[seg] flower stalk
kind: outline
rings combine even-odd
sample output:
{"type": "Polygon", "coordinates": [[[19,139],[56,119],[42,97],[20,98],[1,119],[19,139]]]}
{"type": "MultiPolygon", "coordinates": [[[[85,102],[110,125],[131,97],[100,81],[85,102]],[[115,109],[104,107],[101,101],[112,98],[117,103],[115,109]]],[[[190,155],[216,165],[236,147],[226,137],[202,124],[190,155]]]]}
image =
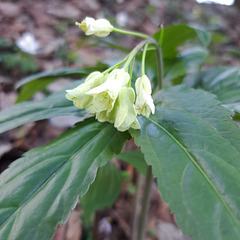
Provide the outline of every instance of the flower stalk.
{"type": "Polygon", "coordinates": [[[134,36],[144,39],[148,39],[149,37],[148,35],[141,33],[133,31],[125,30],[117,28],[114,27],[113,30],[113,32],[121,33],[122,34],[134,36]]]}

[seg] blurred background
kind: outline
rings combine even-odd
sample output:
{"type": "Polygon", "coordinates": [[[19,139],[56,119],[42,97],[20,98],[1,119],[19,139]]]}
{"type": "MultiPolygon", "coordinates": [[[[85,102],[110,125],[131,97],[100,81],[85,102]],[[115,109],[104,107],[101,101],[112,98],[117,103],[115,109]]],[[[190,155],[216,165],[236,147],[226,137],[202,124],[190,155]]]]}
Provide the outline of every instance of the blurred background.
{"type": "MultiPolygon", "coordinates": [[[[0,0],[0,111],[13,105],[17,97],[15,86],[20,80],[28,75],[44,71],[49,71],[64,67],[73,68],[80,68],[94,66],[98,63],[112,63],[124,57],[124,51],[135,46],[139,39],[129,36],[123,36],[116,33],[110,34],[107,38],[101,39],[92,36],[88,37],[75,25],[75,21],[80,21],[87,16],[98,18],[107,18],[114,26],[142,32],[151,35],[158,30],[161,25],[165,27],[175,24],[186,24],[204,29],[211,33],[212,39],[204,68],[217,65],[234,66],[240,66],[240,0],[215,0],[211,1],[201,0],[112,0],[26,0],[10,0],[6,1],[0,0]]],[[[31,148],[40,146],[55,138],[72,125],[77,119],[55,118],[48,120],[44,120],[28,124],[0,135],[0,172],[4,170],[9,164],[31,148]]],[[[158,191],[154,189],[153,194],[151,213],[148,223],[150,227],[155,218],[163,223],[149,235],[149,239],[177,240],[190,238],[183,235],[175,225],[174,216],[170,214],[166,204],[161,201],[158,191]],[[158,236],[155,231],[160,231],[158,236]]],[[[79,220],[80,210],[76,210],[68,223],[68,238],[65,227],[59,229],[54,240],[63,239],[76,240],[83,236],[79,220]]],[[[129,207],[128,198],[125,194],[115,205],[116,218],[119,228],[115,239],[127,239],[129,227],[124,221],[128,218],[121,210],[129,207]]],[[[52,92],[57,91],[69,84],[70,80],[65,78],[49,85],[47,91],[52,92]]],[[[33,100],[42,99],[45,95],[41,92],[34,95],[33,100]]],[[[109,216],[109,209],[103,216],[109,216]]],[[[108,223],[103,221],[104,226],[108,223]]]]}

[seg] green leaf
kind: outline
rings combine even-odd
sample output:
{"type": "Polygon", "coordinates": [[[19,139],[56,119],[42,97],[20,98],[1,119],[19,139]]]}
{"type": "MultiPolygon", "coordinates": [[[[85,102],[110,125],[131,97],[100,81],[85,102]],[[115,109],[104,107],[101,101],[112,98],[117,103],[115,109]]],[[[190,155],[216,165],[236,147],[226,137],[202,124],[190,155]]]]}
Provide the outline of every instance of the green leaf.
{"type": "MultiPolygon", "coordinates": [[[[46,119],[57,116],[74,115],[80,117],[87,115],[84,109],[79,109],[74,106],[73,105],[72,101],[67,100],[65,96],[66,92],[63,90],[49,96],[42,100],[37,101],[25,102],[20,103],[16,104],[11,107],[0,112],[0,133],[6,131],[24,124],[30,122],[39,120],[46,119]]],[[[68,86],[67,89],[73,88],[82,83],[84,81],[76,81],[68,86]]]]}
{"type": "Polygon", "coordinates": [[[237,103],[223,104],[223,108],[224,107],[231,111],[232,115],[234,120],[239,121],[240,121],[240,102],[235,102],[237,103]]]}
{"type": "Polygon", "coordinates": [[[213,67],[207,70],[202,72],[197,76],[192,76],[186,81],[194,83],[194,87],[201,88],[214,94],[215,94],[220,101],[225,104],[229,103],[240,102],[240,68],[238,67],[225,67],[220,66],[216,67],[213,67]]]}
{"type": "Polygon", "coordinates": [[[65,77],[66,78],[81,78],[87,75],[93,71],[101,71],[105,69],[106,69],[107,65],[106,64],[98,63],[97,65],[93,67],[89,67],[81,69],[75,69],[67,68],[57,69],[53,71],[49,72],[43,72],[35,74],[25,78],[18,82],[18,83],[15,88],[19,88],[23,86],[23,87],[16,101],[16,102],[20,102],[28,100],[37,92],[42,90],[46,88],[46,86],[57,79],[65,77]]]}
{"type": "MultiPolygon", "coordinates": [[[[193,39],[198,39],[203,46],[206,47],[210,42],[210,34],[203,30],[185,25],[173,25],[175,26],[170,26],[166,28],[164,28],[164,32],[162,44],[161,45],[164,59],[165,58],[172,58],[176,56],[178,52],[177,48],[187,42],[188,40],[193,39]]],[[[162,30],[158,30],[153,36],[159,43],[160,37],[162,30]]]]}
{"type": "Polygon", "coordinates": [[[133,150],[129,151],[126,151],[122,152],[116,156],[116,158],[124,161],[128,163],[137,169],[141,174],[145,175],[147,170],[147,165],[145,161],[144,157],[141,151],[137,150],[133,150]]]}
{"type": "Polygon", "coordinates": [[[164,201],[169,202],[169,206],[172,211],[176,213],[176,220],[186,234],[192,235],[192,240],[208,240],[219,239],[223,240],[236,239],[240,239],[240,161],[240,132],[239,128],[230,118],[230,112],[223,108],[213,95],[200,90],[189,89],[187,86],[177,86],[164,91],[160,91],[156,98],[156,113],[148,119],[140,117],[141,130],[131,132],[135,139],[136,144],[141,147],[148,165],[152,165],[153,174],[158,180],[158,186],[164,201]]]}
{"type": "Polygon", "coordinates": [[[117,169],[114,164],[108,163],[103,167],[99,168],[95,180],[90,187],[88,191],[80,200],[83,210],[83,214],[82,216],[85,221],[89,221],[91,214],[98,210],[103,208],[110,207],[116,200],[120,193],[123,181],[126,180],[126,174],[117,169]]]}
{"type": "Polygon", "coordinates": [[[29,151],[21,158],[16,161],[6,170],[0,176],[0,239],[29,240],[46,240],[51,239],[58,224],[63,224],[67,219],[71,210],[75,207],[79,193],[82,196],[86,193],[90,185],[94,180],[98,168],[105,165],[109,159],[113,157],[114,153],[119,153],[125,144],[127,133],[120,133],[110,124],[97,122],[92,119],[88,119],[62,135],[50,143],[42,147],[29,151]]]}
{"type": "Polygon", "coordinates": [[[193,47],[195,48],[188,49],[179,54],[176,58],[170,59],[166,59],[166,61],[164,61],[164,67],[165,73],[164,80],[165,84],[169,86],[172,83],[170,82],[175,83],[176,79],[181,82],[183,78],[187,73],[191,73],[199,71],[200,68],[208,55],[208,52],[203,48],[197,47],[193,47]]]}
{"type": "Polygon", "coordinates": [[[25,101],[29,99],[37,92],[42,90],[46,88],[46,86],[55,80],[61,77],[76,77],[80,78],[87,75],[86,71],[77,69],[73,69],[63,68],[62,69],[58,69],[50,72],[43,72],[35,74],[25,78],[18,82],[18,83],[15,88],[21,88],[24,84],[24,86],[17,98],[16,102],[20,102],[25,101]]]}

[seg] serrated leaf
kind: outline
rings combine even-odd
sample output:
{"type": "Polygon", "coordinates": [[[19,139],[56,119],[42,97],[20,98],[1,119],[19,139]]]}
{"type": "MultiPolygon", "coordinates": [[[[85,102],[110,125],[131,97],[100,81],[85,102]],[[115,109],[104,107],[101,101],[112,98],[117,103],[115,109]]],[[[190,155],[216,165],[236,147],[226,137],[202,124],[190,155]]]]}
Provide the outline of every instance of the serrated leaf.
{"type": "Polygon", "coordinates": [[[56,228],[57,224],[63,224],[67,219],[72,208],[76,205],[76,201],[79,194],[83,196],[88,189],[90,184],[93,182],[98,168],[106,164],[109,159],[113,157],[114,153],[119,153],[125,144],[126,138],[126,133],[120,133],[110,124],[97,122],[92,119],[88,119],[62,135],[50,143],[42,147],[30,151],[21,158],[17,160],[6,170],[0,175],[0,239],[23,240],[47,240],[51,238],[56,228]]]}
{"type": "MultiPolygon", "coordinates": [[[[185,25],[174,25],[166,28],[164,28],[164,31],[163,40],[161,44],[164,59],[165,58],[172,58],[176,56],[178,52],[177,49],[180,45],[182,45],[191,39],[199,39],[199,40],[204,47],[205,47],[209,44],[210,40],[210,34],[205,31],[201,29],[195,28],[185,25]]],[[[162,30],[158,30],[153,36],[159,43],[160,36],[162,30]]]]}
{"type": "MultiPolygon", "coordinates": [[[[201,88],[214,94],[215,94],[220,101],[225,104],[230,103],[239,102],[240,100],[240,68],[238,67],[225,67],[220,66],[216,67],[213,67],[207,70],[202,72],[198,75],[196,80],[195,80],[193,75],[192,82],[195,82],[194,87],[201,88]]],[[[192,79],[188,79],[189,83],[192,79]]]]}
{"type": "Polygon", "coordinates": [[[126,181],[126,176],[124,173],[117,169],[115,165],[111,163],[107,163],[104,167],[99,168],[95,180],[91,185],[88,191],[80,200],[81,205],[83,209],[83,214],[82,216],[85,221],[89,221],[90,217],[95,211],[103,208],[110,207],[116,200],[121,190],[122,184],[125,179],[126,181]]]}
{"type": "Polygon", "coordinates": [[[129,151],[126,151],[122,152],[116,156],[116,158],[124,161],[128,163],[137,169],[141,174],[145,175],[147,170],[147,165],[145,161],[144,157],[141,151],[137,150],[133,150],[129,151]]]}
{"type": "Polygon", "coordinates": [[[184,86],[177,86],[165,91],[161,91],[156,97],[157,100],[156,113],[148,119],[140,116],[141,131],[132,131],[136,144],[140,146],[147,163],[152,166],[154,176],[158,178],[158,186],[164,201],[169,203],[170,210],[175,212],[177,222],[182,228],[185,233],[191,235],[193,240],[211,240],[215,239],[228,240],[235,240],[240,239],[240,161],[240,131],[237,125],[230,120],[230,112],[223,108],[214,96],[203,91],[190,89],[184,86]]]}
{"type": "MultiPolygon", "coordinates": [[[[74,115],[80,117],[87,115],[84,109],[79,109],[74,106],[73,105],[72,101],[67,100],[65,96],[66,94],[65,90],[62,90],[47,97],[41,100],[36,101],[24,102],[16,104],[11,107],[0,112],[0,133],[6,131],[24,124],[30,122],[49,118],[59,116],[74,115]]],[[[76,81],[70,85],[65,89],[70,89],[75,87],[84,81],[76,81]]]]}

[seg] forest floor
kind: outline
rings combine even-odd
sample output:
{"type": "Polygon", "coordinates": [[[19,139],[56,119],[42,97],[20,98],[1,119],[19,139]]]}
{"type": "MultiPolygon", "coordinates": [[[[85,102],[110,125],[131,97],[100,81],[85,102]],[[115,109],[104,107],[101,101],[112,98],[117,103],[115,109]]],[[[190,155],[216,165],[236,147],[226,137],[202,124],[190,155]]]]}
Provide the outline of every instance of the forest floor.
{"type": "MultiPolygon", "coordinates": [[[[105,41],[97,42],[97,38],[86,38],[82,32],[74,25],[75,21],[81,21],[86,15],[97,18],[106,17],[115,25],[152,35],[162,23],[166,26],[179,23],[196,25],[211,30],[218,30],[218,41],[223,44],[223,48],[211,47],[212,55],[219,64],[232,65],[239,65],[240,32],[239,17],[239,11],[234,6],[228,7],[198,4],[192,0],[184,1],[132,0],[128,1],[120,0],[71,0],[67,1],[55,0],[48,0],[36,1],[30,0],[18,1],[0,1],[0,49],[9,52],[9,57],[4,59],[0,57],[0,111],[14,104],[17,97],[17,93],[14,87],[17,82],[24,77],[40,71],[50,71],[62,67],[78,68],[93,66],[98,62],[106,62],[113,61],[123,54],[103,47],[105,41]],[[31,32],[40,46],[36,55],[30,55],[23,53],[14,45],[24,32],[31,32]]],[[[25,152],[32,148],[44,145],[58,136],[74,124],[77,120],[62,117],[35,122],[7,132],[0,135],[0,173],[11,163],[25,152]]],[[[130,240],[131,221],[133,201],[133,195],[128,189],[129,182],[135,184],[136,173],[126,165],[118,165],[132,175],[132,179],[123,184],[121,193],[117,201],[112,207],[97,212],[98,223],[105,219],[109,219],[113,231],[108,235],[99,235],[98,240],[106,239],[117,240],[130,240]]],[[[174,214],[169,211],[167,204],[162,201],[155,182],[152,191],[151,205],[147,224],[148,234],[147,240],[186,240],[191,238],[182,233],[176,224],[174,214]]],[[[66,224],[58,228],[53,240],[73,240],[86,239],[86,232],[89,228],[81,222],[81,208],[77,205],[66,224]]],[[[113,44],[131,49],[138,42],[136,38],[126,36],[119,38],[110,38],[113,44]]],[[[61,79],[49,86],[49,91],[58,91],[69,83],[70,79],[61,79]]],[[[34,96],[34,100],[41,99],[44,93],[39,93],[34,96]]],[[[131,141],[127,147],[133,147],[131,141]]]]}

